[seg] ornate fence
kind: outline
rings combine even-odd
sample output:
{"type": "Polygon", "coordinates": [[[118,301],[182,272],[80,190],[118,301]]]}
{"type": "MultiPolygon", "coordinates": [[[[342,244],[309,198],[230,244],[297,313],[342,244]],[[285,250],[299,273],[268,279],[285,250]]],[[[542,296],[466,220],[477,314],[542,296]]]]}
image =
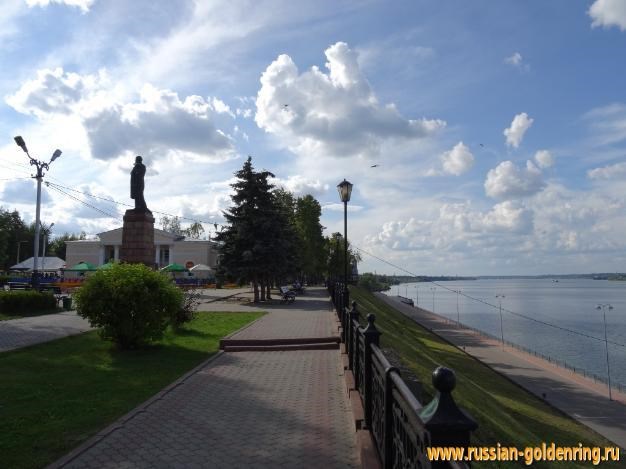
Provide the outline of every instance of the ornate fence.
{"type": "Polygon", "coordinates": [[[467,414],[457,406],[451,394],[457,383],[454,371],[440,366],[433,373],[433,383],[438,395],[425,407],[418,401],[402,378],[399,370],[391,365],[379,347],[380,332],[376,328],[374,314],[367,314],[367,327],[361,327],[359,322],[360,314],[354,301],[351,308],[347,307],[347,289],[340,283],[329,285],[329,291],[342,326],[342,338],[348,357],[348,367],[354,376],[355,386],[361,396],[364,412],[364,428],[370,431],[384,469],[399,468],[462,468],[468,466],[459,462],[432,462],[427,459],[426,447],[469,447],[471,432],[477,428],[477,423],[467,414]]]}

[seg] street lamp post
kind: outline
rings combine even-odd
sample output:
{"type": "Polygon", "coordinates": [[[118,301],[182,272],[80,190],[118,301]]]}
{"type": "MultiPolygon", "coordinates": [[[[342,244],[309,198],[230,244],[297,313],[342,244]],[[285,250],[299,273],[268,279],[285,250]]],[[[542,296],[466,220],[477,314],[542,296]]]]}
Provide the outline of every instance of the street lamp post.
{"type": "Polygon", "coordinates": [[[337,186],[338,192],[340,196],[340,200],[344,203],[344,293],[344,297],[343,306],[347,306],[349,303],[349,294],[347,286],[348,280],[348,251],[347,228],[347,204],[350,200],[353,185],[345,179],[337,186]]]}
{"type": "Polygon", "coordinates": [[[432,292],[433,312],[432,310],[433,314],[435,314],[435,295],[436,287],[430,287],[430,289],[432,292]]]}
{"type": "Polygon", "coordinates": [[[607,374],[608,382],[608,387],[609,399],[612,400],[611,382],[610,373],[609,355],[608,348],[607,330],[606,319],[606,310],[612,310],[613,306],[610,304],[598,304],[596,308],[598,310],[602,310],[603,314],[604,326],[605,344],[606,354],[607,374]]]}
{"type": "Polygon", "coordinates": [[[502,294],[497,294],[496,297],[499,301],[499,310],[501,326],[501,337],[502,345],[504,346],[503,326],[502,306],[502,299],[506,296],[502,294]]]}
{"type": "Polygon", "coordinates": [[[26,154],[30,161],[30,165],[35,166],[37,170],[36,175],[32,177],[37,180],[36,218],[35,223],[35,233],[33,263],[32,283],[34,288],[38,288],[38,264],[39,250],[40,230],[41,232],[40,219],[41,193],[41,185],[44,175],[44,171],[49,171],[49,165],[57,159],[62,154],[61,150],[57,149],[54,152],[49,162],[44,162],[34,159],[29,153],[24,140],[21,136],[16,136],[14,139],[16,143],[26,154]]]}
{"type": "Polygon", "coordinates": [[[419,307],[419,289],[418,285],[415,286],[416,290],[416,306],[419,307]]]}
{"type": "Polygon", "coordinates": [[[459,298],[460,290],[456,290],[457,296],[457,326],[460,327],[460,320],[459,303],[459,298]]]}

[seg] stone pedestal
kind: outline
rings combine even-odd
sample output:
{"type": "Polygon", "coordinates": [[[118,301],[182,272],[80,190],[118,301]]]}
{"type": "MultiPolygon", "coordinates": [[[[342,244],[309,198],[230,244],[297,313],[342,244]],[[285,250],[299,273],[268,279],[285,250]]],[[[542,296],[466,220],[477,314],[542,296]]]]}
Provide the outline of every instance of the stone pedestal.
{"type": "Polygon", "coordinates": [[[122,245],[120,251],[120,260],[124,262],[133,263],[142,263],[150,267],[155,267],[154,255],[155,251],[154,240],[154,224],[155,220],[150,211],[143,211],[131,209],[126,211],[123,220],[122,245]]]}

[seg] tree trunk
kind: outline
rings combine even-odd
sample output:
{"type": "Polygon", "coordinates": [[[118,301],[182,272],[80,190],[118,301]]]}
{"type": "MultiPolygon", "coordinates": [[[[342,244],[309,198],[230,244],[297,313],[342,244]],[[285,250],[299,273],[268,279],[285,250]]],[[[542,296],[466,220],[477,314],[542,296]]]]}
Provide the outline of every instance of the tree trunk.
{"type": "Polygon", "coordinates": [[[264,279],[261,279],[260,281],[261,293],[260,300],[262,301],[266,301],[266,283],[264,279]]]}
{"type": "Polygon", "coordinates": [[[254,303],[258,303],[259,301],[259,288],[257,279],[255,278],[253,281],[254,300],[254,303]]]}
{"type": "Polygon", "coordinates": [[[266,298],[268,300],[272,300],[271,294],[272,282],[271,278],[270,278],[266,280],[267,285],[266,298]]]}

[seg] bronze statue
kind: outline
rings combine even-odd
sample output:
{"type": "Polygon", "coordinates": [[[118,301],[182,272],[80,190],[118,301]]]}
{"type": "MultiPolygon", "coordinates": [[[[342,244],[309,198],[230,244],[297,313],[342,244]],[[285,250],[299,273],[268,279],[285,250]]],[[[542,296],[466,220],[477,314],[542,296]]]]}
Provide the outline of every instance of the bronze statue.
{"type": "Polygon", "coordinates": [[[130,197],[135,200],[135,210],[140,211],[148,211],[143,192],[144,192],[144,177],[146,172],[146,168],[142,161],[142,157],[137,155],[134,166],[131,172],[131,180],[130,197]]]}

